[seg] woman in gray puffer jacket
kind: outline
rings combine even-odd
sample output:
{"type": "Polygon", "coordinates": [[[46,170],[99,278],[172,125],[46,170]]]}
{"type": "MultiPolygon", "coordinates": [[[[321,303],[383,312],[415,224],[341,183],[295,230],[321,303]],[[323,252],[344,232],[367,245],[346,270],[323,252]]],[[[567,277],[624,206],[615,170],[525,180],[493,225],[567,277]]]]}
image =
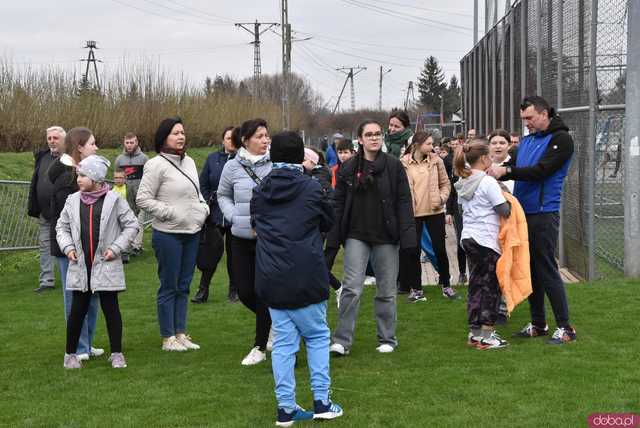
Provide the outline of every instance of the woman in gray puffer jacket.
{"type": "Polygon", "coordinates": [[[268,149],[270,142],[266,121],[262,119],[253,119],[242,123],[241,130],[242,145],[234,159],[230,160],[226,163],[222,172],[217,193],[218,203],[226,220],[232,224],[231,230],[232,236],[231,246],[233,256],[232,265],[233,273],[241,302],[256,314],[256,330],[254,346],[247,356],[242,360],[242,365],[254,365],[266,360],[266,349],[271,322],[267,306],[258,299],[255,290],[255,259],[256,237],[250,223],[250,203],[254,188],[271,170],[272,165],[269,156],[268,149]]]}

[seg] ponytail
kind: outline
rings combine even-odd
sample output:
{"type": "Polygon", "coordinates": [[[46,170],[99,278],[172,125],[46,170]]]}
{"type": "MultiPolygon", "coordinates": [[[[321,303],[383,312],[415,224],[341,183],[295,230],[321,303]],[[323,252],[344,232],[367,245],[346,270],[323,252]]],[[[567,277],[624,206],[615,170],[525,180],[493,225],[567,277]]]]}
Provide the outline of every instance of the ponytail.
{"type": "Polygon", "coordinates": [[[474,138],[470,143],[466,143],[456,149],[456,152],[454,158],[454,174],[461,178],[468,178],[471,174],[471,168],[482,156],[490,154],[487,141],[484,137],[480,136],[474,138]]]}

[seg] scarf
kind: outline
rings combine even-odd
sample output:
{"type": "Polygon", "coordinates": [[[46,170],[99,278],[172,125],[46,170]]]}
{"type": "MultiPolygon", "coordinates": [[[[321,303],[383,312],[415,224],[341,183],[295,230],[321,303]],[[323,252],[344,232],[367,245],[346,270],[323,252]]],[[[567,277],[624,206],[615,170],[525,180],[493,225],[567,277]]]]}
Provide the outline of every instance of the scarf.
{"type": "Polygon", "coordinates": [[[252,154],[247,150],[243,147],[241,147],[238,151],[238,155],[240,159],[242,159],[246,160],[252,164],[253,165],[260,161],[269,155],[269,154],[268,150],[267,153],[260,155],[256,155],[252,154]]]}
{"type": "Polygon", "coordinates": [[[186,152],[186,145],[181,149],[175,149],[164,147],[160,150],[164,153],[175,155],[179,156],[181,160],[185,158],[186,152]]]}
{"type": "Polygon", "coordinates": [[[300,164],[295,164],[283,162],[274,162],[272,165],[272,169],[283,169],[301,172],[302,174],[304,171],[303,166],[300,164]]]}
{"type": "Polygon", "coordinates": [[[401,148],[405,146],[408,140],[413,134],[410,128],[405,128],[404,131],[392,134],[388,133],[385,136],[385,144],[389,153],[393,154],[395,157],[399,157],[400,155],[401,148]]]}
{"type": "Polygon", "coordinates": [[[80,198],[83,203],[87,205],[91,205],[95,203],[99,199],[108,193],[110,189],[110,187],[104,183],[102,183],[102,187],[98,190],[91,192],[86,192],[80,191],[80,198]]]}

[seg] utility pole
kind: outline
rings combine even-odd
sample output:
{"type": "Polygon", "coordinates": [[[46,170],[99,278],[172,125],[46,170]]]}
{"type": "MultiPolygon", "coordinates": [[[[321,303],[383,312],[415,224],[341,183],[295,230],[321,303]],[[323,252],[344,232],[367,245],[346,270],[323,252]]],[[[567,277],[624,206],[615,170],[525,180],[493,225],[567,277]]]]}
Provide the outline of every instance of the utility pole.
{"type": "Polygon", "coordinates": [[[90,64],[93,64],[95,78],[95,82],[97,90],[100,91],[100,84],[98,72],[97,67],[97,62],[103,62],[100,60],[96,59],[94,49],[98,49],[97,46],[97,41],[90,40],[86,42],[85,48],[89,50],[87,59],[83,59],[80,61],[86,62],[86,67],[85,72],[82,77],[82,84],[84,88],[89,88],[89,83],[88,79],[90,64]]]}
{"type": "Polygon", "coordinates": [[[259,86],[261,71],[260,44],[260,36],[273,27],[280,25],[277,23],[262,23],[257,20],[252,23],[235,23],[235,26],[243,29],[250,33],[254,37],[254,41],[250,43],[254,45],[254,96],[257,100],[260,94],[259,86]],[[260,30],[260,26],[266,26],[266,29],[260,30]],[[253,30],[251,28],[246,26],[253,26],[253,30]]]}
{"type": "Polygon", "coordinates": [[[408,86],[406,91],[406,95],[404,105],[404,111],[408,110],[409,104],[409,100],[410,94],[412,99],[416,98],[415,97],[413,83],[413,81],[408,81],[408,86]]]}
{"type": "Polygon", "coordinates": [[[638,256],[640,249],[640,195],[639,191],[640,185],[640,50],[637,41],[640,36],[640,5],[637,0],[627,0],[627,7],[628,18],[626,88],[626,99],[624,151],[623,155],[625,184],[624,189],[624,272],[627,277],[640,277],[640,260],[638,256]]]}
{"type": "Polygon", "coordinates": [[[383,72],[383,66],[380,66],[379,85],[379,91],[378,110],[382,112],[382,88],[383,76],[391,72],[391,68],[383,72]]]}
{"type": "Polygon", "coordinates": [[[289,90],[289,82],[291,70],[291,27],[288,21],[288,0],[281,0],[281,17],[282,39],[282,113],[283,129],[288,130],[290,126],[289,90]]]}
{"type": "Polygon", "coordinates": [[[339,105],[340,101],[345,89],[348,82],[350,82],[351,94],[351,110],[355,112],[355,97],[354,80],[354,76],[367,69],[366,67],[357,66],[353,67],[345,67],[337,68],[336,70],[344,73],[347,75],[346,79],[339,96],[335,107],[333,111],[334,115],[339,105]]]}

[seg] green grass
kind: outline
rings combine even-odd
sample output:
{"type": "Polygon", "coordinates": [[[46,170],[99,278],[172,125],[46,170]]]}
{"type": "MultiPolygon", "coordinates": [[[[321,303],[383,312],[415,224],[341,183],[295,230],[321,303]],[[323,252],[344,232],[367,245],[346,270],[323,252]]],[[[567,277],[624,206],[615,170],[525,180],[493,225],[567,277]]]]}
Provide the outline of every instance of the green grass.
{"type": "MultiPolygon", "coordinates": [[[[639,282],[621,281],[571,285],[568,290],[572,318],[578,332],[578,342],[559,347],[545,345],[542,340],[514,341],[508,349],[483,352],[466,348],[465,303],[445,301],[434,288],[427,289],[428,303],[409,305],[401,298],[398,304],[398,329],[399,347],[394,354],[377,355],[371,287],[364,294],[351,356],[331,360],[332,397],[345,408],[345,417],[328,424],[334,427],[413,427],[424,426],[585,427],[589,413],[638,411],[640,397],[639,342],[636,338],[639,302],[639,282]]],[[[90,361],[81,371],[65,371],[62,367],[65,338],[65,327],[60,289],[39,296],[31,291],[37,284],[37,257],[34,251],[0,258],[0,322],[6,327],[0,332],[2,372],[0,379],[0,426],[182,426],[273,427],[276,407],[270,363],[245,368],[239,364],[253,342],[253,321],[248,309],[225,302],[226,274],[221,268],[214,278],[212,299],[205,305],[189,305],[189,331],[203,349],[182,354],[161,352],[154,297],[158,285],[155,260],[147,239],[147,251],[126,267],[128,291],[120,295],[124,326],[124,349],[129,367],[119,371],[111,369],[105,357],[90,361]]],[[[311,402],[306,364],[302,358],[297,373],[299,403],[308,407],[311,402]]],[[[510,323],[499,331],[507,338],[527,321],[527,304],[517,308],[510,323]]],[[[104,318],[100,314],[95,344],[108,349],[104,318]]],[[[337,322],[333,295],[329,307],[330,327],[337,322]]],[[[192,289],[200,278],[196,275],[192,289]]]]}

